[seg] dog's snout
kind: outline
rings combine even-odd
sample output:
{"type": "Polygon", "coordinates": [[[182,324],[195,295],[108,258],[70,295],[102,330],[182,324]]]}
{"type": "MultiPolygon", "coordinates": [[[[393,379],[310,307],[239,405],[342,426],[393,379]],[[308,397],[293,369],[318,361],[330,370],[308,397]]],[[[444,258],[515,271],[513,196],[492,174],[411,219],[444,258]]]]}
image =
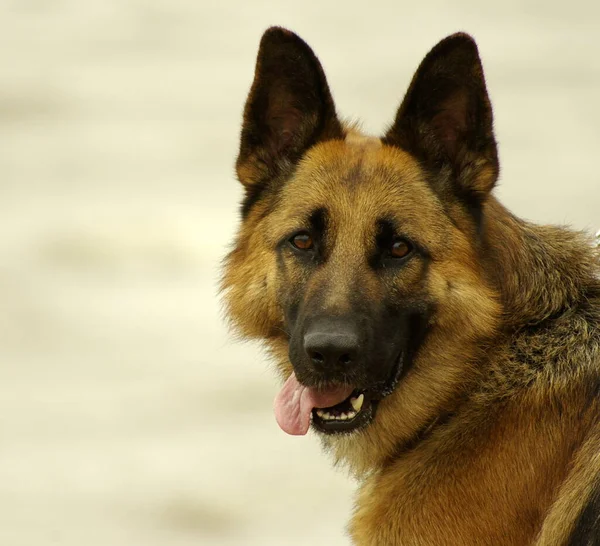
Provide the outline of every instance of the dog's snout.
{"type": "Polygon", "coordinates": [[[313,364],[319,367],[334,368],[338,367],[343,368],[358,363],[360,347],[360,336],[357,326],[352,322],[339,319],[324,319],[313,322],[307,330],[304,337],[304,350],[313,364]]]}

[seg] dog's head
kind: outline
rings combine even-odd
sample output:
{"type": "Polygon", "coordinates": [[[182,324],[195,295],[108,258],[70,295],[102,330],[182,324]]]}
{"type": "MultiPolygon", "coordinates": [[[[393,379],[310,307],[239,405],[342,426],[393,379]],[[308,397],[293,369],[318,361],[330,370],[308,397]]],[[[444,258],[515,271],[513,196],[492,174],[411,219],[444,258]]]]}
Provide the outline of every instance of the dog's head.
{"type": "Polygon", "coordinates": [[[233,250],[227,257],[223,284],[230,318],[243,335],[265,339],[287,381],[275,405],[280,426],[291,433],[305,433],[310,421],[343,456],[355,457],[356,468],[366,467],[415,435],[457,397],[476,372],[473,362],[482,342],[494,332],[500,308],[484,277],[478,257],[478,234],[485,219],[485,203],[498,177],[498,161],[492,127],[492,111],[476,46],[471,37],[458,33],[440,42],[420,64],[393,124],[383,138],[368,137],[339,121],[322,67],[311,49],[296,34],[274,27],[264,34],[258,54],[255,77],[245,108],[237,173],[247,193],[242,206],[243,221],[233,250]]]}

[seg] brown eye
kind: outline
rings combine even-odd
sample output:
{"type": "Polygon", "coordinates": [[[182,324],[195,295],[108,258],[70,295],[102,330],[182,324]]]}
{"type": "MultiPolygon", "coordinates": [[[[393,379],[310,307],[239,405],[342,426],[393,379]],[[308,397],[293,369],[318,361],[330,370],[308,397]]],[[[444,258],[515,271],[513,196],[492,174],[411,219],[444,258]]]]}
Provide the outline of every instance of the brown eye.
{"type": "Polygon", "coordinates": [[[393,242],[390,250],[391,256],[395,258],[402,258],[408,255],[411,251],[411,247],[407,241],[401,240],[397,240],[393,242]]]}
{"type": "Polygon", "coordinates": [[[307,233],[300,233],[293,236],[290,241],[292,245],[296,248],[300,250],[306,251],[312,249],[314,245],[312,237],[307,233]]]}

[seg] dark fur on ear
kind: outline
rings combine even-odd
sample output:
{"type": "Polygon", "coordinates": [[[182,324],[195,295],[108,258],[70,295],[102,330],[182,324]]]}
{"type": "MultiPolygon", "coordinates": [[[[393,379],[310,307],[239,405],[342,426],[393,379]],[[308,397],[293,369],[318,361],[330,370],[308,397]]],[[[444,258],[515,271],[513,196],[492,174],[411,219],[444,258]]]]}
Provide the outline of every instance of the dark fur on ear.
{"type": "Polygon", "coordinates": [[[448,174],[441,177],[443,187],[435,189],[442,192],[447,192],[447,180],[451,181],[454,191],[470,203],[482,201],[493,188],[498,177],[499,169],[496,145],[493,133],[493,118],[491,104],[487,93],[482,66],[475,41],[468,34],[458,33],[446,38],[436,45],[424,59],[415,74],[393,124],[384,138],[385,143],[398,146],[410,152],[427,165],[437,175],[448,174]]]}
{"type": "Polygon", "coordinates": [[[254,195],[269,181],[287,172],[309,147],[321,140],[343,137],[343,133],[321,64],[309,46],[294,33],[279,27],[271,27],[264,33],[260,44],[253,83],[245,107],[239,154],[236,165],[238,177],[250,194],[254,195]]]}

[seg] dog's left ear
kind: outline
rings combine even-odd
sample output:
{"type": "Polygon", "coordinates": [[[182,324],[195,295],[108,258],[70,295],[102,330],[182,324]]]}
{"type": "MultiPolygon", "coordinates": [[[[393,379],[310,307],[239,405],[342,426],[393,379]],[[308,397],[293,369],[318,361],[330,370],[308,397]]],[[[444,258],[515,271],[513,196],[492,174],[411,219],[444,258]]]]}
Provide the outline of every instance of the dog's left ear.
{"type": "Polygon", "coordinates": [[[434,188],[445,195],[450,188],[469,201],[483,201],[494,186],[498,177],[499,169],[496,144],[493,133],[492,107],[487,93],[482,66],[475,41],[468,34],[458,33],[443,40],[434,47],[421,63],[412,81],[392,126],[383,139],[385,143],[398,146],[412,153],[432,171],[441,187],[434,188]]]}

